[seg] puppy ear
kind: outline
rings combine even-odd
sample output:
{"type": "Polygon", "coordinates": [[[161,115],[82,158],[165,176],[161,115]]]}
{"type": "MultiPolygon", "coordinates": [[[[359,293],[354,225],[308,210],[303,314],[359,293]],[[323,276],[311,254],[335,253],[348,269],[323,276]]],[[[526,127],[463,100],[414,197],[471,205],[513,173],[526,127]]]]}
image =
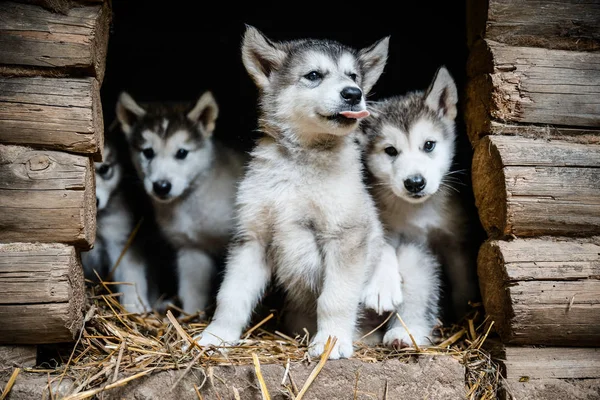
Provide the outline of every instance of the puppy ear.
{"type": "Polygon", "coordinates": [[[364,74],[362,88],[365,94],[369,93],[381,75],[387,62],[390,36],[387,36],[370,46],[359,51],[359,61],[364,74]]]}
{"type": "Polygon", "coordinates": [[[441,117],[450,120],[454,120],[457,115],[457,110],[458,94],[455,82],[447,69],[442,65],[436,72],[435,76],[426,93],[425,98],[425,104],[434,111],[441,117]]]}
{"type": "Polygon", "coordinates": [[[138,122],[140,118],[144,116],[146,112],[142,107],[138,105],[132,97],[126,92],[121,92],[118,99],[116,107],[116,112],[117,118],[121,125],[122,130],[128,138],[131,134],[133,125],[138,122]]]}
{"type": "Polygon", "coordinates": [[[204,137],[210,137],[214,132],[219,112],[219,108],[213,95],[210,91],[206,91],[201,96],[192,110],[187,114],[187,118],[199,126],[204,137]]]}
{"type": "Polygon", "coordinates": [[[268,86],[272,72],[280,67],[287,53],[282,50],[279,46],[268,39],[257,29],[247,24],[242,44],[242,61],[247,71],[258,87],[262,89],[268,86]]]}

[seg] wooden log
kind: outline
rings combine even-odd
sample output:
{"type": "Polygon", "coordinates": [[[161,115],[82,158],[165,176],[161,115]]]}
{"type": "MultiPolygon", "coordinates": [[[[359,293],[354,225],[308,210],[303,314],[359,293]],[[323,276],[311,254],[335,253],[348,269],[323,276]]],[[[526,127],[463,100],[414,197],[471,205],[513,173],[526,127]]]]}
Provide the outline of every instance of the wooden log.
{"type": "Polygon", "coordinates": [[[95,216],[96,208],[95,197],[94,170],[92,161],[87,157],[58,152],[32,150],[24,147],[0,145],[0,242],[20,242],[69,243],[88,250],[95,239],[96,220],[95,216]]]}
{"type": "Polygon", "coordinates": [[[503,342],[513,344],[538,344],[560,346],[600,346],[600,261],[600,236],[584,239],[546,238],[516,239],[512,241],[487,241],[480,249],[478,257],[478,271],[481,293],[486,312],[493,321],[495,328],[503,342]]]}
{"type": "Polygon", "coordinates": [[[37,355],[37,346],[33,345],[0,345],[0,369],[15,367],[27,368],[31,368],[36,365],[37,355]]]}
{"type": "Polygon", "coordinates": [[[14,243],[10,244],[0,244],[0,290],[3,294],[0,298],[0,343],[7,344],[41,344],[73,341],[82,327],[85,298],[83,273],[79,256],[74,247],[61,244],[43,244],[14,243]]]}
{"type": "Polygon", "coordinates": [[[34,68],[38,73],[53,76],[55,69],[63,69],[79,75],[95,76],[100,83],[104,76],[111,15],[109,3],[71,8],[66,15],[52,12],[39,6],[12,2],[0,2],[0,49],[0,64],[14,66],[12,73],[19,73],[18,67],[34,68]]]}
{"type": "Polygon", "coordinates": [[[564,0],[558,1],[538,0],[517,1],[513,0],[491,0],[487,1],[471,0],[468,3],[468,41],[471,45],[479,39],[483,38],[514,46],[537,47],[552,49],[583,51],[595,51],[600,50],[600,1],[564,0]]]}
{"type": "Polygon", "coordinates": [[[469,77],[466,90],[465,118],[469,137],[473,143],[490,132],[492,121],[508,124],[518,123],[587,128],[600,128],[600,103],[597,99],[600,92],[600,53],[593,53],[508,46],[487,40],[479,42],[470,52],[467,69],[469,77]]]}
{"type": "Polygon", "coordinates": [[[584,128],[565,127],[559,126],[547,125],[509,124],[499,122],[491,120],[488,135],[505,135],[518,136],[528,138],[550,140],[559,140],[565,142],[588,144],[600,144],[600,130],[584,128]]]}
{"type": "Polygon", "coordinates": [[[0,142],[12,144],[29,145],[92,155],[96,158],[101,157],[104,127],[99,85],[95,78],[71,79],[32,77],[28,78],[0,77],[0,142]]]}
{"type": "Polygon", "coordinates": [[[555,235],[582,236],[600,233],[600,146],[503,136],[487,136],[480,141],[474,151],[472,167],[472,181],[475,200],[482,225],[490,237],[499,238],[512,235],[521,236],[555,235]]]}

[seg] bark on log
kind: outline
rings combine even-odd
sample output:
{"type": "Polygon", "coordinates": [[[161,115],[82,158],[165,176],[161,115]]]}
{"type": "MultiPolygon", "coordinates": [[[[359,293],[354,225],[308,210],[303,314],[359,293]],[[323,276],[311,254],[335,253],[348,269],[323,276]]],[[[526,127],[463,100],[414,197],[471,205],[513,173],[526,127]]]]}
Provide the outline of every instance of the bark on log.
{"type": "Polygon", "coordinates": [[[530,139],[506,136],[487,136],[481,140],[475,148],[472,166],[472,181],[475,200],[481,222],[490,237],[497,238],[514,235],[521,236],[555,235],[574,236],[582,236],[600,233],[600,146],[530,139]]]}
{"type": "Polygon", "coordinates": [[[97,159],[102,156],[104,131],[102,109],[98,82],[94,78],[70,79],[33,77],[27,78],[19,78],[0,77],[0,142],[13,144],[28,145],[93,155],[97,159]]]}
{"type": "Polygon", "coordinates": [[[517,1],[513,0],[469,0],[468,5],[468,38],[469,44],[475,43],[478,39],[483,38],[514,46],[537,47],[553,49],[584,51],[595,51],[600,50],[600,1],[564,0],[558,1],[538,0],[517,1]]]}
{"type": "Polygon", "coordinates": [[[600,92],[600,53],[592,53],[507,46],[486,39],[474,47],[469,55],[468,68],[469,81],[467,85],[465,116],[469,138],[474,143],[483,136],[491,132],[492,121],[508,124],[520,123],[569,127],[600,128],[600,103],[598,99],[600,92]]]}
{"type": "Polygon", "coordinates": [[[0,2],[0,49],[0,64],[15,66],[13,73],[19,73],[19,67],[33,68],[41,74],[53,75],[55,69],[64,69],[78,75],[94,76],[101,83],[104,76],[111,15],[109,4],[95,5],[71,8],[64,14],[55,13],[36,5],[11,2],[0,2]]]}
{"type": "Polygon", "coordinates": [[[85,301],[84,280],[79,256],[74,247],[60,244],[43,244],[14,243],[10,244],[0,244],[0,290],[3,294],[0,299],[0,344],[38,344],[74,341],[82,326],[85,301]]]}
{"type": "Polygon", "coordinates": [[[0,242],[20,242],[69,243],[88,250],[95,239],[96,222],[95,215],[96,211],[94,173],[93,164],[89,158],[65,153],[45,151],[37,151],[22,147],[0,145],[0,242]]]}
{"type": "Polygon", "coordinates": [[[512,241],[488,241],[481,247],[478,257],[478,274],[484,306],[503,342],[513,344],[534,344],[564,346],[600,346],[600,261],[600,236],[583,239],[546,238],[536,239],[516,239],[512,241]]]}

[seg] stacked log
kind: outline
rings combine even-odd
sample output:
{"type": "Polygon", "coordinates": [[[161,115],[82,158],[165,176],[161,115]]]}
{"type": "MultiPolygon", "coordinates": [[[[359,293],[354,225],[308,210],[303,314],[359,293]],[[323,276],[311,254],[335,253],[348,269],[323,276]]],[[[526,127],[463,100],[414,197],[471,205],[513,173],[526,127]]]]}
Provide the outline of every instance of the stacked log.
{"type": "Polygon", "coordinates": [[[496,353],[506,378],[511,381],[582,378],[600,378],[600,328],[600,116],[600,3],[568,0],[562,2],[491,0],[487,2],[469,1],[468,43],[470,47],[465,107],[467,133],[474,149],[472,168],[473,189],[480,219],[489,239],[481,247],[478,258],[478,272],[483,303],[501,341],[501,351],[496,353]]]}
{"type": "Polygon", "coordinates": [[[83,273],[80,261],[80,251],[89,250],[95,241],[96,213],[94,162],[102,159],[104,129],[100,93],[104,73],[111,15],[110,2],[99,0],[82,0],[80,5],[73,2],[47,2],[43,0],[0,2],[0,155],[0,293],[0,342],[4,355],[17,354],[21,364],[31,358],[31,345],[74,341],[83,326],[85,297],[83,273]]]}

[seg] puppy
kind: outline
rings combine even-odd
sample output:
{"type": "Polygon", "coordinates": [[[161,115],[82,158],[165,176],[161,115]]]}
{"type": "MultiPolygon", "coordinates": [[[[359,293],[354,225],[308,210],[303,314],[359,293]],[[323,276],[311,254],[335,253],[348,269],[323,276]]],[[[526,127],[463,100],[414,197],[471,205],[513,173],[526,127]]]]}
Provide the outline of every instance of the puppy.
{"type": "Polygon", "coordinates": [[[196,340],[203,346],[234,342],[238,340],[265,288],[273,276],[286,293],[288,305],[299,314],[306,314],[317,325],[308,351],[314,356],[322,354],[329,336],[338,338],[329,358],[350,357],[353,353],[353,341],[361,290],[369,270],[378,260],[383,234],[374,203],[362,181],[361,151],[352,137],[361,119],[368,115],[365,98],[383,71],[387,58],[389,38],[385,38],[367,48],[356,50],[333,41],[305,39],[274,43],[253,27],[248,26],[243,38],[242,59],[245,67],[259,89],[260,128],[264,135],[252,152],[248,169],[237,194],[236,232],[229,254],[213,320],[196,340]]]}

